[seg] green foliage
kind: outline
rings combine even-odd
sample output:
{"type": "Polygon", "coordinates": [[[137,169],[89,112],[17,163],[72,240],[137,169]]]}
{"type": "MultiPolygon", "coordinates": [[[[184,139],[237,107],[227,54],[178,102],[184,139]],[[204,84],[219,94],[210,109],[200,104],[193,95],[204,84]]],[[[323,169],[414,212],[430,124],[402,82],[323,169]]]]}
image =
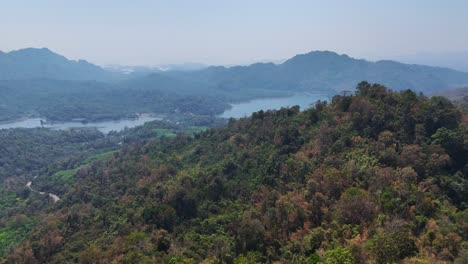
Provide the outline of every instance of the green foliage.
{"type": "Polygon", "coordinates": [[[159,228],[165,229],[171,232],[175,224],[176,218],[176,211],[172,207],[165,205],[158,205],[145,208],[142,213],[142,217],[146,223],[155,225],[159,228]]]}
{"type": "Polygon", "coordinates": [[[456,129],[448,129],[444,127],[439,128],[431,137],[432,141],[432,144],[438,144],[444,147],[444,148],[453,158],[456,163],[457,167],[462,168],[462,166],[468,162],[468,126],[464,125],[466,126],[461,126],[456,129]]]}
{"type": "Polygon", "coordinates": [[[52,121],[70,121],[74,119],[83,119],[87,121],[114,120],[136,117],[136,113],[148,113],[171,114],[176,112],[181,113],[203,115],[213,115],[220,114],[229,107],[226,97],[219,93],[213,92],[211,87],[188,84],[196,89],[189,91],[180,91],[188,83],[155,74],[155,76],[149,76],[147,80],[135,80],[135,82],[111,83],[84,81],[66,81],[45,79],[35,80],[20,80],[0,81],[0,89],[3,95],[0,99],[1,110],[0,115],[0,120],[9,121],[30,116],[34,116],[52,121]],[[175,92],[178,88],[180,92],[175,92]],[[154,86],[155,83],[160,85],[154,86]]]}
{"type": "Polygon", "coordinates": [[[0,130],[0,153],[2,153],[0,160],[0,179],[5,179],[6,177],[21,176],[37,176],[41,168],[65,159],[71,156],[80,154],[83,150],[83,146],[88,145],[91,150],[94,146],[88,142],[96,142],[104,137],[99,131],[86,129],[80,130],[57,131],[46,129],[38,128],[36,129],[16,129],[0,130]]]}
{"type": "Polygon", "coordinates": [[[369,155],[366,153],[368,152],[363,149],[354,149],[352,152],[348,153],[347,157],[350,161],[351,159],[357,167],[359,171],[367,171],[374,166],[377,165],[378,161],[375,157],[369,155]]]}
{"type": "MultiPolygon", "coordinates": [[[[40,212],[44,220],[35,227],[31,236],[6,258],[12,259],[32,253],[38,262],[60,263],[75,260],[77,256],[85,263],[95,259],[103,263],[121,262],[184,263],[263,263],[268,262],[308,263],[373,263],[409,262],[417,254],[417,260],[429,262],[463,260],[463,246],[466,239],[466,161],[457,154],[465,151],[465,126],[455,106],[441,99],[428,99],[411,91],[392,92],[380,85],[361,83],[355,96],[336,96],[330,104],[319,102],[314,109],[302,112],[296,107],[255,113],[252,117],[229,122],[225,127],[205,130],[193,135],[172,124],[152,123],[136,129],[109,135],[107,139],[125,143],[118,153],[104,147],[88,152],[67,165],[53,165],[37,184],[52,178],[77,180],[76,184],[62,190],[62,200],[40,212]],[[176,132],[176,136],[155,137],[155,130],[159,135],[176,132]],[[53,249],[43,245],[57,245],[53,249]]],[[[16,192],[15,202],[8,191],[4,191],[7,206],[23,205],[25,209],[42,200],[34,194],[16,192]]]]}
{"type": "MultiPolygon", "coordinates": [[[[17,206],[17,201],[18,203],[17,196],[14,192],[6,190],[1,184],[0,186],[0,212],[4,212],[7,210],[5,209],[13,208],[17,206]]],[[[0,217],[4,216],[0,213],[0,217]]]]}
{"type": "Polygon", "coordinates": [[[329,250],[325,252],[325,263],[328,264],[355,264],[354,259],[352,255],[349,251],[348,249],[341,247],[337,247],[337,248],[329,250]]]}
{"type": "Polygon", "coordinates": [[[310,264],[316,264],[320,263],[321,259],[319,255],[314,253],[315,254],[313,254],[308,258],[307,263],[310,264]]]}
{"type": "Polygon", "coordinates": [[[157,136],[167,137],[172,138],[170,137],[175,137],[176,135],[173,131],[166,129],[153,129],[153,131],[156,135],[157,136]]]}
{"type": "Polygon", "coordinates": [[[241,255],[235,259],[233,263],[236,264],[257,264],[262,263],[261,260],[261,254],[258,252],[248,252],[247,254],[243,255],[241,255]]]}
{"type": "Polygon", "coordinates": [[[97,160],[101,160],[109,158],[115,153],[118,151],[109,151],[107,152],[102,153],[86,158],[83,162],[83,164],[88,164],[93,162],[97,160]]]}
{"type": "Polygon", "coordinates": [[[17,245],[30,236],[30,233],[34,226],[36,225],[37,221],[33,219],[29,219],[23,215],[18,216],[11,222],[6,227],[0,228],[0,258],[4,257],[8,252],[11,248],[17,245]]]}
{"type": "Polygon", "coordinates": [[[59,171],[50,176],[52,181],[59,182],[63,185],[73,186],[72,185],[76,182],[76,180],[73,176],[78,172],[79,168],[74,169],[66,170],[59,171]]]}
{"type": "Polygon", "coordinates": [[[376,259],[378,263],[393,263],[398,261],[403,258],[415,255],[418,250],[415,243],[416,241],[414,237],[404,222],[400,222],[396,221],[387,223],[385,227],[377,233],[373,240],[373,248],[372,250],[375,255],[376,259]]]}

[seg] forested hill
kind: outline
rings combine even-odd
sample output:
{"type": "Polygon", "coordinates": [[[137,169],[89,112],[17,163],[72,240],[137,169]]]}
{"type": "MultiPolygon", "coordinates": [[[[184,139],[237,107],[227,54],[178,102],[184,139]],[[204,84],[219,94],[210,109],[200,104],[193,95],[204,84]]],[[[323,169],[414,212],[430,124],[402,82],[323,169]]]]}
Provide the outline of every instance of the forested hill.
{"type": "Polygon", "coordinates": [[[431,93],[450,88],[468,85],[468,73],[443,68],[404,64],[392,61],[383,61],[373,62],[357,59],[327,51],[317,51],[295,56],[282,64],[258,63],[247,66],[225,67],[209,67],[201,70],[187,71],[173,71],[142,74],[143,73],[127,74],[108,71],[85,61],[72,61],[47,49],[25,49],[0,54],[0,104],[0,121],[12,121],[20,118],[37,117],[54,121],[69,121],[75,119],[84,119],[90,121],[128,118],[137,114],[149,112],[163,114],[178,112],[189,114],[216,116],[223,113],[233,103],[260,98],[285,97],[300,93],[317,93],[332,96],[346,90],[363,80],[384,84],[396,90],[412,89],[418,92],[431,93]]]}
{"type": "Polygon", "coordinates": [[[256,113],[251,117],[230,122],[225,128],[207,130],[193,138],[181,136],[127,147],[107,159],[81,168],[74,176],[78,182],[37,224],[30,237],[8,255],[6,263],[224,263],[367,263],[392,263],[400,261],[422,263],[439,261],[467,263],[468,175],[468,129],[460,111],[443,97],[424,98],[411,91],[392,92],[381,86],[361,82],[354,96],[335,96],[331,103],[318,102],[314,108],[302,112],[296,107],[256,113]]]}
{"type": "Polygon", "coordinates": [[[69,80],[105,80],[110,79],[115,74],[107,71],[95,65],[83,60],[76,61],[70,60],[45,48],[38,49],[34,48],[28,48],[5,53],[0,51],[0,80],[22,80],[42,78],[48,79],[69,80]]]}
{"type": "Polygon", "coordinates": [[[468,84],[468,73],[461,72],[445,68],[406,64],[387,60],[374,62],[358,59],[328,51],[315,51],[305,54],[297,55],[281,64],[265,63],[258,63],[247,66],[227,67],[210,67],[199,71],[189,72],[168,72],[168,74],[189,80],[209,83],[224,91],[239,90],[247,91],[264,89],[265,90],[306,91],[325,91],[334,94],[343,90],[348,90],[356,84],[363,80],[384,84],[397,90],[408,89],[423,92],[429,92],[446,89],[468,84]]]}
{"type": "Polygon", "coordinates": [[[136,83],[132,86],[125,83],[119,85],[93,81],[74,81],[36,79],[34,80],[18,80],[0,81],[0,121],[9,121],[24,117],[33,116],[56,121],[68,121],[78,118],[83,118],[89,121],[119,119],[133,117],[138,113],[173,113],[177,110],[183,113],[191,113],[199,115],[212,115],[219,114],[229,108],[229,104],[216,95],[203,91],[191,93],[179,93],[173,90],[183,87],[178,82],[170,80],[156,86],[152,85],[144,86],[136,83]]]}

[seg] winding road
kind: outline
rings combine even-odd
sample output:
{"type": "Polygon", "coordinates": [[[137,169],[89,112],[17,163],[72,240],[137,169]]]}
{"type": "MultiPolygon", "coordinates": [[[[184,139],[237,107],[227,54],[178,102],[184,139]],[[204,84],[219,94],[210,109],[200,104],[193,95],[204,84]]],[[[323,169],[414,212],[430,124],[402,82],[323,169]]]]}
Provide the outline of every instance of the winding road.
{"type": "MultiPolygon", "coordinates": [[[[31,187],[32,183],[32,181],[28,181],[30,182],[27,182],[26,187],[27,187],[32,191],[38,193],[42,195],[45,195],[46,193],[44,192],[40,192],[36,190],[35,190],[31,187]]],[[[52,198],[52,199],[54,202],[55,203],[60,200],[60,197],[56,195],[51,193],[47,193],[47,194],[50,198],[52,198]]]]}

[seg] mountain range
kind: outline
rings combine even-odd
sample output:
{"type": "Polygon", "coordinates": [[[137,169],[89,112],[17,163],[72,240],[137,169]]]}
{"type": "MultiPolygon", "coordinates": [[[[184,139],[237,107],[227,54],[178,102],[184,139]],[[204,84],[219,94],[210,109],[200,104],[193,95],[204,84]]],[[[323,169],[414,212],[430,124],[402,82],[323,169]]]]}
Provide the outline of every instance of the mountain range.
{"type": "Polygon", "coordinates": [[[139,71],[132,73],[106,69],[82,60],[76,61],[70,60],[45,48],[39,49],[30,48],[0,54],[0,91],[3,95],[0,99],[0,120],[10,120],[21,117],[32,116],[63,121],[78,118],[95,120],[112,117],[117,119],[145,112],[169,113],[180,112],[191,114],[217,115],[229,108],[229,104],[260,98],[288,96],[299,93],[319,93],[331,96],[346,90],[354,90],[357,84],[363,80],[383,84],[395,90],[411,89],[419,92],[432,93],[455,87],[462,87],[468,85],[468,73],[437,67],[405,64],[393,61],[380,61],[374,62],[356,59],[328,51],[317,51],[295,56],[280,64],[268,63],[258,63],[246,66],[225,67],[221,66],[212,66],[197,70],[139,71]]]}
{"type": "MultiPolygon", "coordinates": [[[[281,64],[267,63],[258,63],[247,66],[236,66],[232,67],[214,66],[186,71],[181,68],[173,67],[168,71],[155,70],[151,73],[151,68],[147,68],[143,73],[148,74],[161,74],[195,83],[202,84],[226,91],[233,90],[282,90],[291,92],[320,90],[333,92],[350,89],[363,80],[381,83],[396,90],[407,89],[412,89],[420,91],[433,91],[461,86],[468,84],[468,73],[453,70],[446,68],[407,64],[386,60],[374,62],[358,59],[328,51],[314,51],[309,53],[295,56],[281,64]]],[[[20,80],[40,78],[66,80],[93,80],[104,81],[126,79],[136,77],[126,72],[111,70],[107,70],[83,60],[73,61],[53,52],[46,48],[37,49],[33,48],[28,48],[7,53],[0,53],[0,80],[20,80]]],[[[184,88],[191,87],[188,82],[184,88]]],[[[137,78],[143,77],[138,73],[137,78]]],[[[153,85],[158,86],[157,80],[153,85]]]]}
{"type": "Polygon", "coordinates": [[[109,78],[113,75],[100,67],[83,60],[73,61],[75,60],[69,60],[63,56],[57,54],[46,48],[28,48],[5,53],[0,51],[0,80],[19,80],[40,78],[64,80],[104,80],[109,78]]]}
{"type": "Polygon", "coordinates": [[[468,74],[448,69],[404,64],[392,61],[369,62],[330,52],[314,52],[296,56],[280,64],[266,63],[232,67],[214,66],[192,71],[165,71],[130,74],[109,71],[84,61],[71,61],[46,49],[29,49],[0,55],[3,69],[0,81],[0,121],[33,116],[61,121],[84,118],[88,121],[132,117],[137,113],[162,113],[167,119],[104,135],[92,128],[74,128],[58,131],[45,128],[0,130],[0,263],[229,263],[315,263],[468,263],[468,124],[466,88],[446,89],[468,83],[468,74]],[[344,90],[355,91],[334,96],[327,102],[319,101],[305,111],[297,106],[255,112],[250,117],[226,120],[215,116],[230,107],[230,103],[254,98],[311,92],[334,94],[344,90]],[[391,89],[361,80],[377,81],[391,85],[391,89]],[[435,96],[423,96],[407,88],[423,91],[435,96]],[[453,95],[456,104],[446,98],[453,95]]]}
{"type": "Polygon", "coordinates": [[[396,90],[409,89],[426,92],[459,86],[468,83],[468,73],[461,72],[445,68],[406,64],[387,60],[375,62],[360,60],[328,51],[315,51],[309,53],[295,56],[281,64],[265,63],[254,64],[249,66],[225,67],[210,67],[203,70],[186,73],[169,72],[170,75],[210,83],[216,83],[220,89],[267,89],[293,91],[323,91],[334,92],[351,89],[362,80],[384,84],[396,90]]]}
{"type": "Polygon", "coordinates": [[[354,264],[363,263],[467,263],[468,169],[468,127],[459,109],[443,97],[422,97],[411,91],[392,92],[380,85],[361,82],[352,96],[335,96],[330,103],[317,103],[315,108],[300,111],[298,107],[256,112],[250,117],[234,120],[222,128],[213,128],[194,135],[178,130],[177,125],[158,122],[105,137],[90,131],[50,131],[46,129],[0,131],[0,165],[0,181],[3,173],[5,180],[0,185],[0,263],[225,263],[229,264],[268,263],[354,264]],[[55,201],[45,194],[55,193],[55,201]],[[162,133],[172,137],[154,137],[162,133]]]}

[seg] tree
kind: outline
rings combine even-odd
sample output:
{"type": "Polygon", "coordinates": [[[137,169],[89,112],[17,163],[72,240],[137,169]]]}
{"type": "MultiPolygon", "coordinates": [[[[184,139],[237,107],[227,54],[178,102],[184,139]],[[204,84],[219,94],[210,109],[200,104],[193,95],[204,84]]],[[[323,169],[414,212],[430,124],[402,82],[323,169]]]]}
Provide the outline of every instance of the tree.
{"type": "Polygon", "coordinates": [[[348,249],[342,247],[339,247],[332,249],[325,252],[325,256],[326,260],[325,259],[325,264],[354,264],[354,259],[351,253],[348,249]]]}
{"type": "Polygon", "coordinates": [[[384,228],[378,231],[378,232],[372,240],[373,244],[372,251],[378,263],[392,263],[397,262],[401,259],[417,254],[417,248],[415,243],[416,241],[409,228],[406,222],[398,220],[385,223],[384,228]]]}
{"type": "Polygon", "coordinates": [[[375,217],[376,207],[374,203],[370,199],[367,193],[363,190],[353,187],[351,187],[344,192],[341,197],[337,204],[336,209],[336,214],[339,220],[344,224],[351,224],[355,225],[366,224],[370,222],[375,217]]]}

